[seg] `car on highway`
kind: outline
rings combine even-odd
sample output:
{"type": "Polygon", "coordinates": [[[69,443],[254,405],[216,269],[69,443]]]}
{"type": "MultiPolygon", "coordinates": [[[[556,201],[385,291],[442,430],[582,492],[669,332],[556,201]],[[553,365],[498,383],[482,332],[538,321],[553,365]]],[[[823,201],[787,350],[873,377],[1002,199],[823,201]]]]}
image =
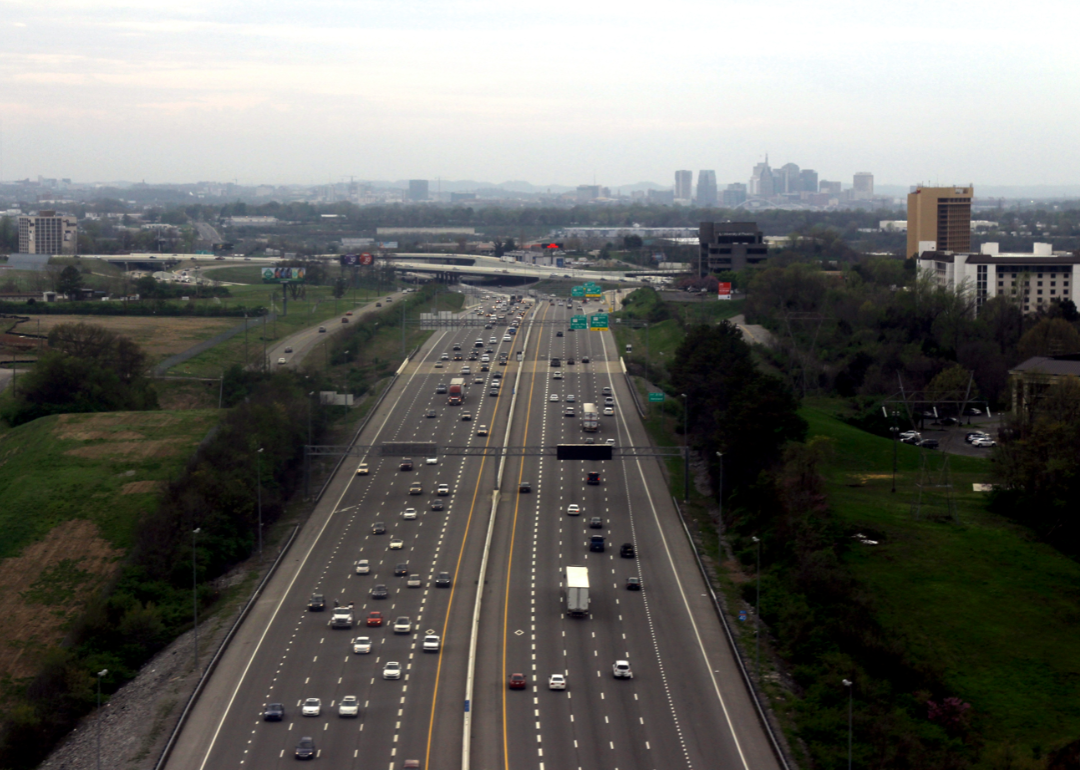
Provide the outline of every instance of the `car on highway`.
{"type": "Polygon", "coordinates": [[[556,337],[564,337],[564,335],[563,331],[560,330],[556,332],[556,337]]]}
{"type": "Polygon", "coordinates": [[[377,611],[370,611],[366,619],[366,625],[369,627],[381,627],[383,624],[383,616],[381,612],[377,611]]]}
{"type": "Polygon", "coordinates": [[[386,534],[386,528],[385,523],[380,521],[375,521],[372,526],[372,534],[386,534]]]}
{"type": "Polygon", "coordinates": [[[575,410],[572,406],[568,406],[563,412],[564,416],[572,418],[576,416],[575,410]]]}
{"type": "Polygon", "coordinates": [[[470,375],[471,373],[471,367],[467,365],[466,365],[461,368],[461,374],[466,375],[470,375]]]}
{"type": "Polygon", "coordinates": [[[513,673],[509,676],[508,683],[508,689],[515,690],[523,690],[527,688],[527,679],[525,675],[521,673],[513,673]]]}
{"type": "Polygon", "coordinates": [[[558,394],[554,393],[552,393],[549,397],[549,401],[552,402],[556,402],[560,401],[560,398],[558,394]]]}
{"type": "Polygon", "coordinates": [[[356,475],[369,475],[369,467],[367,463],[362,462],[358,466],[356,471],[356,475]]]}
{"type": "Polygon", "coordinates": [[[431,466],[438,464],[438,457],[430,457],[425,459],[425,464],[431,466]]]}
{"type": "Polygon", "coordinates": [[[609,438],[605,440],[605,444],[610,446],[614,446],[616,442],[614,438],[609,438]]]}
{"type": "Polygon", "coordinates": [[[574,394],[567,394],[565,398],[565,402],[568,403],[575,403],[576,399],[574,394]]]}
{"type": "Polygon", "coordinates": [[[505,334],[502,339],[503,342],[508,342],[512,341],[512,336],[509,334],[505,334]]]}
{"type": "Polygon", "coordinates": [[[394,576],[401,577],[407,576],[409,573],[408,563],[400,563],[395,566],[394,572],[394,576]]]}
{"type": "Polygon", "coordinates": [[[370,567],[368,559],[361,559],[356,562],[355,569],[355,574],[370,574],[370,567]]]}
{"type": "Polygon", "coordinates": [[[406,584],[408,588],[419,588],[423,586],[422,577],[418,574],[413,573],[408,576],[406,584]]]}
{"type": "Polygon", "coordinates": [[[595,535],[590,538],[589,547],[590,552],[605,552],[605,536],[595,535]]]}
{"type": "Polygon", "coordinates": [[[464,356],[460,353],[455,353],[453,357],[454,362],[455,361],[462,361],[464,356]]]}
{"type": "Polygon", "coordinates": [[[464,421],[472,421],[472,414],[469,412],[463,412],[461,416],[461,420],[464,421]]]}
{"type": "Polygon", "coordinates": [[[447,394],[447,385],[439,383],[441,384],[437,384],[435,391],[436,394],[447,394]]]}
{"type": "Polygon", "coordinates": [[[436,587],[441,588],[448,588],[452,586],[452,579],[450,573],[445,571],[443,572],[439,572],[435,580],[436,587]]]}
{"type": "Polygon", "coordinates": [[[641,582],[639,577],[628,577],[626,580],[626,589],[633,591],[641,591],[641,582]]]}
{"type": "Polygon", "coordinates": [[[278,362],[277,360],[278,365],[283,365],[287,363],[287,359],[283,357],[279,357],[278,362]]]}
{"type": "Polygon", "coordinates": [[[439,652],[440,648],[440,639],[439,635],[429,634],[424,637],[422,645],[422,650],[425,652],[439,652]]]}
{"type": "Polygon", "coordinates": [[[393,632],[396,634],[407,634],[411,632],[412,628],[411,619],[407,616],[400,616],[393,622],[393,632]]]}
{"type": "Polygon", "coordinates": [[[532,491],[532,487],[531,482],[523,481],[519,483],[519,493],[529,493],[532,491]]]}
{"type": "MultiPolygon", "coordinates": [[[[474,384],[482,385],[485,381],[482,376],[478,376],[473,380],[474,384]]],[[[489,371],[489,368],[483,367],[482,366],[481,371],[484,372],[489,371]]]]}
{"type": "Polygon", "coordinates": [[[436,494],[439,496],[448,496],[450,493],[450,489],[448,484],[444,483],[440,483],[437,487],[436,494]]]}
{"type": "Polygon", "coordinates": [[[443,368],[444,365],[442,361],[436,361],[434,365],[435,368],[443,368]]]}
{"type": "Polygon", "coordinates": [[[321,715],[321,700],[318,698],[308,698],[303,702],[302,709],[302,715],[306,717],[316,717],[321,715]]]}
{"type": "Polygon", "coordinates": [[[604,402],[606,406],[614,406],[615,404],[614,398],[611,396],[607,396],[604,398],[604,402]]]}
{"type": "Polygon", "coordinates": [[[566,363],[568,365],[575,365],[575,359],[571,358],[567,358],[566,363]]]}
{"type": "Polygon", "coordinates": [[[586,356],[581,357],[581,361],[583,364],[587,364],[591,361],[590,357],[586,356]]]}
{"type": "Polygon", "coordinates": [[[283,704],[279,703],[270,703],[265,706],[263,716],[264,721],[283,721],[285,714],[285,709],[283,704]]]}
{"type": "Polygon", "coordinates": [[[629,662],[625,660],[616,660],[612,667],[614,677],[618,678],[633,679],[633,674],[629,662]]]}
{"type": "Polygon", "coordinates": [[[589,519],[589,528],[603,528],[603,521],[601,517],[594,516],[589,519]]]}
{"type": "Polygon", "coordinates": [[[624,558],[635,558],[635,549],[633,543],[623,543],[620,549],[620,556],[624,558]]]}
{"type": "Polygon", "coordinates": [[[446,361],[450,360],[450,354],[446,353],[442,353],[439,360],[446,361]]]}
{"type": "Polygon", "coordinates": [[[313,759],[316,755],[317,751],[313,737],[305,736],[298,741],[294,752],[296,759],[301,760],[313,759]]]}
{"type": "Polygon", "coordinates": [[[566,690],[566,677],[561,674],[551,674],[548,679],[548,686],[549,690],[566,690]]]}
{"type": "Polygon", "coordinates": [[[444,510],[444,501],[440,499],[432,499],[429,504],[431,510],[435,511],[439,511],[444,510]]]}
{"type": "Polygon", "coordinates": [[[419,482],[415,482],[410,485],[408,493],[410,495],[422,495],[422,486],[419,482]]]}
{"type": "Polygon", "coordinates": [[[312,612],[320,612],[325,610],[325,596],[321,594],[313,594],[309,600],[308,605],[308,610],[312,612]]]}
{"type": "Polygon", "coordinates": [[[371,638],[366,636],[354,637],[351,642],[353,654],[369,654],[372,650],[372,645],[371,638]]]}
{"type": "Polygon", "coordinates": [[[596,471],[591,471],[587,473],[586,484],[589,485],[599,485],[601,482],[601,477],[600,472],[596,471]]]}
{"type": "Polygon", "coordinates": [[[380,302],[376,302],[375,306],[378,308],[380,308],[382,307],[382,303],[380,302]]]}
{"type": "Polygon", "coordinates": [[[388,661],[384,666],[382,676],[384,679],[391,680],[401,679],[401,663],[394,661],[388,661]]]}
{"type": "Polygon", "coordinates": [[[347,324],[350,323],[349,319],[346,317],[342,317],[341,319],[341,323],[343,324],[347,324]]]}
{"type": "Polygon", "coordinates": [[[402,458],[402,459],[399,465],[399,471],[409,471],[413,470],[413,462],[411,458],[402,458]]]}
{"type": "Polygon", "coordinates": [[[563,375],[561,371],[556,371],[553,375],[553,379],[556,380],[561,380],[563,379],[563,375]]]}
{"type": "Polygon", "coordinates": [[[437,411],[434,409],[430,409],[425,413],[426,418],[436,418],[437,416],[437,411]]]}
{"type": "Polygon", "coordinates": [[[408,507],[404,510],[402,514],[402,518],[408,520],[413,520],[417,518],[417,512],[415,508],[408,507]]]}
{"type": "Polygon", "coordinates": [[[566,511],[567,515],[576,516],[580,515],[582,510],[578,504],[569,504],[566,511]]]}
{"type": "Polygon", "coordinates": [[[603,416],[613,416],[615,412],[613,407],[609,406],[605,406],[603,409],[603,416]]]}
{"type": "Polygon", "coordinates": [[[389,543],[389,550],[403,550],[404,543],[402,539],[398,537],[392,537],[389,543]]]}
{"type": "Polygon", "coordinates": [[[604,386],[602,389],[602,395],[609,396],[612,394],[612,389],[608,386],[604,386]]]}
{"type": "Polygon", "coordinates": [[[386,600],[388,597],[388,590],[386,584],[377,584],[370,589],[371,600],[386,600]]]}
{"type": "Polygon", "coordinates": [[[288,346],[284,349],[284,353],[289,354],[293,353],[293,348],[289,346],[288,346]]]}
{"type": "Polygon", "coordinates": [[[326,327],[322,326],[321,325],[318,329],[318,332],[321,333],[325,333],[326,331],[326,327]]]}
{"type": "Polygon", "coordinates": [[[355,695],[345,695],[339,703],[338,712],[339,717],[358,717],[360,708],[358,700],[355,695]]]}

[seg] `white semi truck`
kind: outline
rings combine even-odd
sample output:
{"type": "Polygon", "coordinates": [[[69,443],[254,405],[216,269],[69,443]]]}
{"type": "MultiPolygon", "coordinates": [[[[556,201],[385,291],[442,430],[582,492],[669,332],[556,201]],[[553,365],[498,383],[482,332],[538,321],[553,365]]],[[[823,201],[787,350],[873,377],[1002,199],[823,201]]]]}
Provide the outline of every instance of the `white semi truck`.
{"type": "Polygon", "coordinates": [[[567,566],[565,570],[566,578],[567,615],[578,617],[587,616],[589,611],[589,578],[587,568],[582,566],[567,566]]]}

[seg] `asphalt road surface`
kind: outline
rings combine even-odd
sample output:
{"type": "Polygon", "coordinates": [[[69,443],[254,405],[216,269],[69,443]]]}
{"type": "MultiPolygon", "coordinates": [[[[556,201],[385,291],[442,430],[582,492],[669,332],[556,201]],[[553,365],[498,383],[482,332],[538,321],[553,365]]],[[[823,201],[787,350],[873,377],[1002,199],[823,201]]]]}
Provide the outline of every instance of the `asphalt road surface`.
{"type": "MultiPolygon", "coordinates": [[[[168,763],[169,770],[268,768],[294,762],[294,748],[302,735],[314,738],[319,760],[338,768],[401,768],[406,759],[419,759],[422,768],[460,768],[470,630],[492,501],[497,503],[480,626],[472,702],[471,769],[774,768],[776,764],[740,679],[654,458],[627,458],[590,464],[536,455],[506,459],[501,493],[495,491],[498,459],[480,456],[440,456],[434,466],[415,455],[413,471],[398,471],[399,458],[373,454],[347,460],[229,649],[190,718],[168,763]],[[592,601],[590,617],[567,618],[562,588],[565,565],[589,567],[592,601]],[[355,603],[356,629],[332,630],[329,623],[333,602],[355,603]],[[346,694],[360,699],[360,718],[339,718],[336,708],[346,694]],[[270,701],[286,705],[283,722],[263,722],[262,709],[270,701]],[[422,577],[422,587],[410,588],[393,572],[398,563],[422,577]],[[611,667],[616,658],[631,661],[634,679],[613,679],[611,667]],[[320,717],[301,717],[300,704],[310,696],[323,700],[320,717]],[[426,632],[441,636],[442,651],[426,654],[419,646],[426,632]],[[307,600],[314,591],[327,596],[327,612],[307,612],[307,600]],[[370,636],[371,653],[353,654],[349,641],[353,636],[370,636]],[[451,486],[442,511],[430,509],[439,482],[451,486]],[[568,676],[568,690],[550,691],[546,683],[551,672],[568,676]],[[608,539],[605,553],[588,552],[587,539],[598,532],[608,539]],[[507,690],[507,676],[519,672],[529,677],[526,690],[507,690]],[[401,615],[411,618],[411,633],[396,635],[388,625],[401,615]],[[402,679],[386,680],[381,674],[388,660],[401,663],[402,679]],[[384,626],[366,628],[365,617],[374,609],[385,616],[384,626]],[[625,591],[625,577],[641,576],[644,591],[625,591]],[[388,599],[372,599],[369,590],[378,583],[388,586],[388,599]],[[619,545],[634,542],[637,558],[620,558],[619,545]],[[434,587],[440,571],[452,573],[452,587],[434,587]],[[585,485],[588,470],[601,470],[601,485],[585,485]],[[370,574],[354,574],[357,559],[370,560],[370,574]],[[565,514],[571,501],[586,509],[578,518],[565,514]],[[354,475],[361,458],[372,468],[368,476],[354,475]],[[533,492],[517,494],[519,481],[531,481],[533,492]],[[603,517],[599,530],[587,527],[591,516],[603,517]],[[373,534],[373,523],[384,522],[386,534],[373,534]],[[389,549],[393,537],[403,540],[402,550],[389,549]],[[408,506],[416,509],[416,519],[402,516],[408,506]],[[423,494],[407,494],[416,481],[423,494]]],[[[517,338],[503,340],[505,328],[438,330],[404,372],[360,439],[364,446],[389,441],[433,441],[441,446],[502,446],[516,380],[517,390],[509,446],[584,442],[579,409],[584,402],[603,404],[602,387],[612,387],[615,408],[593,440],[646,446],[609,333],[567,332],[569,309],[540,302],[528,312],[517,338]],[[508,364],[480,374],[478,362],[439,362],[456,341],[467,354],[480,334],[485,349],[510,353],[508,364]],[[484,384],[470,384],[464,406],[451,406],[434,390],[453,376],[483,377],[484,384]],[[550,357],[575,358],[555,380],[550,357]],[[495,371],[505,375],[496,396],[489,391],[495,371]],[[576,417],[563,416],[571,393],[576,417]]]]}

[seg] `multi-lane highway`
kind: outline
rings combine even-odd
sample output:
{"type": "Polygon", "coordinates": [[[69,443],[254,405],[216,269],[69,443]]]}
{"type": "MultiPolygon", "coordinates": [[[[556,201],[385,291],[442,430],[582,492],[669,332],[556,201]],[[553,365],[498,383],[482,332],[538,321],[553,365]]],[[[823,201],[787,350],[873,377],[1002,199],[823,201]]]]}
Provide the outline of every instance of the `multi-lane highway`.
{"type": "MultiPolygon", "coordinates": [[[[411,758],[425,768],[461,768],[472,619],[493,503],[495,514],[482,598],[467,754],[470,768],[775,768],[775,762],[702,583],[654,458],[625,458],[604,462],[572,462],[539,455],[506,458],[498,491],[499,458],[488,456],[413,457],[413,471],[399,471],[400,458],[372,455],[347,461],[225,655],[190,717],[169,760],[170,770],[273,767],[292,762],[299,738],[314,737],[318,760],[342,768],[400,768],[411,758]],[[588,617],[567,617],[563,585],[568,564],[588,567],[592,602],[588,617]],[[356,629],[334,631],[329,625],[333,604],[355,603],[356,629]],[[348,694],[359,698],[359,718],[340,718],[337,707],[348,694]],[[263,721],[264,705],[279,702],[286,707],[282,722],[263,721]],[[633,679],[615,679],[611,669],[616,660],[630,661],[633,679]],[[321,698],[321,716],[301,716],[301,702],[321,698]],[[403,564],[422,579],[418,588],[393,573],[403,564]],[[396,635],[390,625],[401,615],[411,619],[411,633],[396,635]],[[308,612],[311,593],[326,595],[326,612],[308,612]],[[426,633],[442,638],[439,653],[421,651],[426,633]],[[370,636],[371,653],[354,653],[350,639],[370,636]],[[506,680],[517,672],[527,677],[525,690],[509,690],[506,680]],[[401,664],[401,679],[383,679],[384,666],[391,661],[401,664]],[[568,689],[548,690],[549,675],[564,674],[568,689]],[[381,611],[385,624],[369,628],[363,624],[370,611],[381,611]],[[593,535],[606,537],[605,552],[588,550],[593,535]],[[436,575],[445,571],[453,578],[449,587],[436,587],[436,575]],[[630,576],[641,578],[644,591],[625,589],[630,576]],[[388,587],[387,599],[370,598],[376,584],[388,587]],[[635,545],[635,557],[619,556],[622,543],[635,545]],[[370,466],[369,476],[354,475],[360,459],[370,466]],[[601,484],[585,484],[588,471],[599,471],[601,484]],[[355,574],[359,559],[369,560],[369,574],[355,574]],[[442,482],[451,488],[444,499],[434,493],[442,482]],[[567,515],[570,503],[582,507],[580,515],[567,515]],[[415,482],[423,493],[408,494],[415,482]]],[[[359,440],[362,445],[430,441],[442,446],[539,446],[612,440],[621,447],[648,443],[634,412],[610,334],[569,330],[570,307],[542,302],[506,315],[525,314],[516,337],[506,339],[506,326],[439,330],[405,370],[359,440]],[[582,433],[582,404],[604,404],[606,387],[614,404],[596,434],[582,433]],[[491,372],[480,372],[480,361],[440,361],[458,343],[467,356],[479,338],[492,357],[491,372]],[[451,407],[436,389],[459,376],[469,383],[465,404],[451,407]],[[492,392],[496,372],[505,384],[492,392]]]]}

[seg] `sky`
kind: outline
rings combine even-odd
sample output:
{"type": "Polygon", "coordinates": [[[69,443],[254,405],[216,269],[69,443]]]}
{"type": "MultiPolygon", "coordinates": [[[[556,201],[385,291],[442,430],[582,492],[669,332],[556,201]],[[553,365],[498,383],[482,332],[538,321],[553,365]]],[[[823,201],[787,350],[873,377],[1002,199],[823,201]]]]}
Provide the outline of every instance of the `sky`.
{"type": "Polygon", "coordinates": [[[790,161],[847,184],[855,172],[870,171],[878,184],[1080,184],[1080,49],[1074,41],[1080,10],[1077,0],[963,0],[668,0],[662,2],[579,0],[371,0],[244,3],[216,0],[0,0],[0,180],[63,176],[78,182],[100,181],[286,183],[435,178],[619,186],[647,180],[670,186],[676,169],[715,170],[719,184],[748,181],[753,165],[767,157],[774,168],[790,161]]]}

